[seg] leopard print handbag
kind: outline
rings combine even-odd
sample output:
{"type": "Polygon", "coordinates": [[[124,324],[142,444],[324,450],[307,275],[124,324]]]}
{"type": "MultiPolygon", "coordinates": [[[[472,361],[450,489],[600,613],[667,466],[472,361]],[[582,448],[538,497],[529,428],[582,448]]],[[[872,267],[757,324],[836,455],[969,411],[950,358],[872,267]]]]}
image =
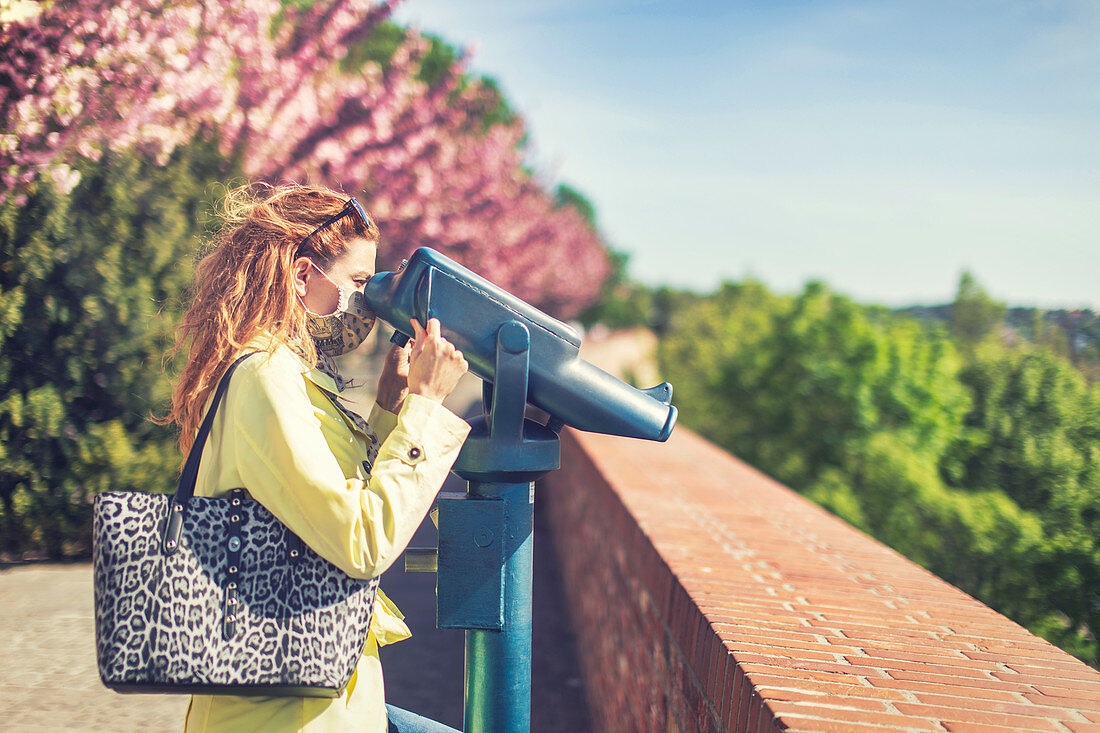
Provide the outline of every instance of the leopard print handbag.
{"type": "Polygon", "coordinates": [[[95,496],[93,524],[94,601],[98,668],[103,684],[119,692],[188,693],[276,696],[336,697],[348,683],[366,644],[378,578],[363,581],[351,578],[318,555],[241,488],[222,498],[193,497],[202,450],[233,370],[251,353],[236,360],[224,374],[189,454],[174,496],[120,491],[95,496]]]}

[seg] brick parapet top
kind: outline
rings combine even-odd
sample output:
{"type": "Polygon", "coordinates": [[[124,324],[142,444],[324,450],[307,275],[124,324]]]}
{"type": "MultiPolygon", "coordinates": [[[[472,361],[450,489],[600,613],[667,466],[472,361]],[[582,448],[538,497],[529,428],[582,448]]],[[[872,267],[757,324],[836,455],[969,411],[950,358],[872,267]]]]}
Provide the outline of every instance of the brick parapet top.
{"type": "Polygon", "coordinates": [[[666,445],[570,431],[563,435],[563,460],[589,460],[655,552],[638,554],[659,559],[659,567],[637,568],[651,586],[674,590],[653,593],[671,623],[686,657],[694,660],[696,677],[715,689],[729,686],[709,678],[729,667],[759,698],[772,728],[792,730],[1011,730],[1100,731],[1100,673],[686,429],[678,428],[666,445]],[[693,622],[684,614],[681,591],[687,597],[693,622]],[[699,627],[709,639],[699,642],[699,627]]]}

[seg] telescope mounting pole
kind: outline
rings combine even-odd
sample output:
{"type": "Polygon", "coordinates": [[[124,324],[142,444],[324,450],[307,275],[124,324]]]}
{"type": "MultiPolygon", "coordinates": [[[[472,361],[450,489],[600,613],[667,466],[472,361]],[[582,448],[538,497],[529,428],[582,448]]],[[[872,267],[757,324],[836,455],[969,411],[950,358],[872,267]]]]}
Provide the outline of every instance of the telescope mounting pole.
{"type": "MultiPolygon", "coordinates": [[[[495,383],[485,385],[485,417],[472,421],[472,430],[453,470],[469,482],[465,502],[495,502],[501,537],[485,525],[473,530],[472,543],[483,549],[500,542],[500,594],[483,603],[487,618],[497,615],[503,623],[465,627],[464,733],[527,733],[530,729],[533,528],[534,480],[559,466],[558,434],[542,425],[524,418],[528,390],[530,331],[517,320],[504,323],[497,331],[495,383]]],[[[442,549],[444,527],[440,524],[442,549]]]]}

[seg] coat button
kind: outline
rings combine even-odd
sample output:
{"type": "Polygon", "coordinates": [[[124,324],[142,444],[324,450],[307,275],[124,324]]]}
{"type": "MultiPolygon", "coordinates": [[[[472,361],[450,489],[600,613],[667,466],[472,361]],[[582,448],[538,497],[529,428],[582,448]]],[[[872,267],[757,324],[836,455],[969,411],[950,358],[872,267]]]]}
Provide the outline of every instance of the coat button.
{"type": "Polygon", "coordinates": [[[414,446],[408,450],[408,457],[412,459],[416,459],[420,457],[421,451],[419,448],[414,446]]]}

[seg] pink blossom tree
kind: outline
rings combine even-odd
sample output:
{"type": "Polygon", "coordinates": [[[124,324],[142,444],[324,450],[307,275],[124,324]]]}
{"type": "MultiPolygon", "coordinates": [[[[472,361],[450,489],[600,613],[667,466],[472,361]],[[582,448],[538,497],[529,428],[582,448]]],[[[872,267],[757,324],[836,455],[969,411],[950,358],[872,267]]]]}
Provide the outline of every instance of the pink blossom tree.
{"type": "Polygon", "coordinates": [[[38,12],[0,19],[0,196],[19,195],[22,188],[45,178],[62,190],[75,186],[74,159],[98,157],[104,149],[135,149],[162,160],[197,134],[217,136],[224,154],[238,161],[249,178],[314,181],[359,193],[383,226],[388,264],[422,244],[439,249],[516,294],[561,317],[571,317],[594,300],[611,269],[598,235],[573,207],[557,206],[543,184],[524,170],[521,120],[480,127],[487,91],[478,83],[466,83],[462,59],[429,84],[417,78],[429,40],[411,30],[386,64],[369,61],[349,72],[340,63],[388,17],[394,3],[365,0],[321,0],[305,5],[268,0],[235,0],[219,3],[142,0],[89,0],[38,6],[38,12]]]}

